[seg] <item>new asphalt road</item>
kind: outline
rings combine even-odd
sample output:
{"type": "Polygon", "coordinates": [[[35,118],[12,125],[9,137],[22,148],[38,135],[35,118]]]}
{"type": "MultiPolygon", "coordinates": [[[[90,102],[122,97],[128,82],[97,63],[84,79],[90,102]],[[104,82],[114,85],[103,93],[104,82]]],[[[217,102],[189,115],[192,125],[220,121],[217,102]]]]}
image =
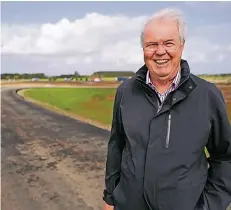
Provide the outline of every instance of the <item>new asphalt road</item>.
{"type": "Polygon", "coordinates": [[[1,156],[2,160],[1,177],[1,188],[2,186],[1,198],[2,210],[62,210],[66,209],[71,210],[103,210],[102,194],[104,186],[104,172],[107,147],[107,143],[110,133],[102,129],[84,123],[46,110],[38,106],[23,100],[15,94],[14,88],[1,88],[1,156]]]}

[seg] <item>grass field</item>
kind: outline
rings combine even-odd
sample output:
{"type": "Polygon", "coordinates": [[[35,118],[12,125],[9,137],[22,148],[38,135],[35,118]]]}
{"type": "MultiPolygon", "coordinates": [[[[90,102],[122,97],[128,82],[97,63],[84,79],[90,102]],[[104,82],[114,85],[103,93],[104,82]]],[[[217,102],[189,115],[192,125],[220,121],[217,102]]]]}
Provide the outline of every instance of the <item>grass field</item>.
{"type": "MultiPolygon", "coordinates": [[[[112,118],[112,111],[114,100],[115,88],[97,88],[91,87],[93,88],[45,88],[33,89],[25,91],[24,95],[31,98],[39,101],[44,102],[61,109],[81,116],[89,119],[97,121],[104,124],[110,125],[112,118]]],[[[229,115],[230,123],[231,121],[231,85],[224,85],[219,87],[222,91],[222,92],[225,97],[227,104],[227,111],[229,115]]]]}
{"type": "Polygon", "coordinates": [[[231,85],[218,85],[218,86],[222,92],[223,95],[226,101],[227,110],[229,117],[230,123],[231,121],[231,85]]]}
{"type": "Polygon", "coordinates": [[[38,88],[29,90],[24,93],[25,97],[29,97],[36,100],[47,103],[51,105],[72,113],[76,114],[89,119],[97,121],[101,123],[111,125],[113,104],[114,102],[115,88],[42,88],[36,89],[38,88]]]}
{"type": "Polygon", "coordinates": [[[212,75],[208,76],[210,75],[205,75],[203,76],[199,76],[202,78],[211,82],[216,83],[220,83],[231,84],[231,76],[225,75],[227,76],[216,75],[210,76],[212,75]]]}

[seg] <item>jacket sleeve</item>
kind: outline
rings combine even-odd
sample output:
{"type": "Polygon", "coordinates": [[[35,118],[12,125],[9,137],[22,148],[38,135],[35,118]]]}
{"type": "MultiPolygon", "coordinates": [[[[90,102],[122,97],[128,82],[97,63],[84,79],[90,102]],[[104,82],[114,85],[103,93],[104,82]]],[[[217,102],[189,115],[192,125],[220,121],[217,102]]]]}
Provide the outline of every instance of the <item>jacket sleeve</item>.
{"type": "Polygon", "coordinates": [[[226,210],[231,201],[231,128],[226,109],[226,105],[222,93],[215,86],[211,93],[211,100],[210,102],[212,107],[211,112],[212,119],[211,120],[211,126],[210,137],[207,146],[208,151],[210,155],[208,162],[210,166],[208,170],[208,177],[207,181],[202,197],[203,202],[202,209],[207,210],[226,210]]]}
{"type": "Polygon", "coordinates": [[[111,129],[111,133],[108,144],[107,158],[106,162],[105,183],[105,189],[103,194],[103,199],[106,203],[110,205],[114,205],[112,194],[115,188],[119,181],[120,177],[121,164],[123,145],[124,147],[124,139],[122,129],[122,124],[120,114],[120,103],[122,96],[122,92],[121,87],[119,87],[116,92],[115,96],[113,112],[113,116],[111,129]]]}

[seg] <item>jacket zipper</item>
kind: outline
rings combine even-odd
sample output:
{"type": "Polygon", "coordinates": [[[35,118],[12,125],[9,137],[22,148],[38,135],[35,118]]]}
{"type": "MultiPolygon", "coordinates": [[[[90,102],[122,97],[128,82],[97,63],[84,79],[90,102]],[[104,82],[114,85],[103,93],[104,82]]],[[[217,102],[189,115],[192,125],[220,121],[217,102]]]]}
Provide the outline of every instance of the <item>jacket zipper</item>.
{"type": "Polygon", "coordinates": [[[169,146],[170,137],[171,123],[171,113],[169,113],[168,120],[167,134],[166,138],[165,147],[168,148],[169,146]]]}

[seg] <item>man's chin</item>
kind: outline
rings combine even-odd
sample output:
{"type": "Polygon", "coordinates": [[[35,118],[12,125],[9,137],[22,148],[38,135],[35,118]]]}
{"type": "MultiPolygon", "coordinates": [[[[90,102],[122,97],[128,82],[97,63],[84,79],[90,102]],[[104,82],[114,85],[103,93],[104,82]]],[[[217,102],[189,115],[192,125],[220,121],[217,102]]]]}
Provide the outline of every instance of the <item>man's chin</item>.
{"type": "Polygon", "coordinates": [[[169,74],[163,74],[165,75],[162,74],[157,76],[159,77],[159,79],[163,81],[170,79],[169,78],[169,74]]]}
{"type": "Polygon", "coordinates": [[[157,75],[158,75],[159,78],[164,78],[162,79],[167,78],[168,78],[171,72],[171,70],[170,72],[167,68],[165,71],[159,71],[157,75]]]}

